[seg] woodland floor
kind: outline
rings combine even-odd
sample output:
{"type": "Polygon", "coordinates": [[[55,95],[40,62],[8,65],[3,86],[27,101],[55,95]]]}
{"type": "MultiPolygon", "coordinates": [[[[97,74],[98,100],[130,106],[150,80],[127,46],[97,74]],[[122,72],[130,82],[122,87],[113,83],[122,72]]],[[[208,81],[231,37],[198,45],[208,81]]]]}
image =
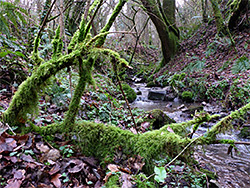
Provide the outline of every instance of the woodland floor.
{"type": "MultiPolygon", "coordinates": [[[[41,136],[32,133],[20,136],[9,133],[12,131],[4,129],[0,127],[0,131],[1,135],[0,140],[0,187],[31,187],[101,187],[112,174],[112,173],[121,172],[121,184],[125,187],[131,186],[133,183],[131,180],[131,174],[138,172],[144,164],[139,156],[134,156],[122,161],[118,159],[114,159],[118,164],[108,164],[105,168],[101,168],[100,163],[95,159],[91,157],[86,157],[76,151],[78,150],[70,142],[64,141],[64,135],[55,135],[55,142],[59,149],[56,149],[47,142],[43,140],[41,136]],[[107,169],[111,172],[106,174],[107,169]]],[[[232,63],[225,67],[222,71],[218,71],[226,61],[233,62],[238,57],[245,55],[250,60],[250,38],[249,29],[246,29],[234,35],[237,53],[232,47],[228,48],[227,42],[216,39],[216,29],[212,23],[211,25],[203,25],[193,36],[180,43],[180,52],[171,62],[173,68],[166,67],[156,74],[159,76],[167,70],[170,72],[180,71],[185,66],[194,61],[194,57],[206,60],[206,68],[201,72],[193,72],[190,76],[194,78],[202,77],[205,74],[209,74],[207,82],[214,83],[212,82],[223,79],[232,80],[239,77],[243,83],[250,78],[250,70],[237,74],[232,74],[231,69],[232,63]]],[[[8,92],[0,93],[0,105],[3,109],[7,108],[15,88],[8,88],[8,92]]],[[[52,114],[56,111],[59,117],[62,110],[57,110],[57,106],[53,106],[48,110],[51,115],[47,116],[48,120],[53,118],[52,114]]],[[[84,97],[87,99],[89,96],[87,93],[84,97]]],[[[152,51],[153,56],[158,55],[152,51]]],[[[1,88],[5,88],[2,84],[1,88]]],[[[40,102],[44,102],[42,98],[40,102]]]]}
{"type": "Polygon", "coordinates": [[[210,75],[206,81],[212,83],[216,81],[224,79],[232,81],[233,79],[240,78],[242,82],[247,81],[250,77],[250,70],[245,71],[237,74],[232,74],[231,70],[233,65],[233,61],[245,55],[249,60],[250,56],[250,35],[249,28],[245,28],[244,30],[240,31],[236,31],[232,34],[235,41],[235,49],[231,46],[229,46],[229,39],[224,40],[220,39],[216,36],[216,29],[215,24],[211,24],[207,25],[202,25],[192,36],[180,43],[180,49],[179,53],[170,63],[172,67],[167,66],[158,73],[160,75],[167,70],[170,72],[176,72],[180,71],[189,64],[197,60],[202,60],[206,61],[204,70],[198,72],[194,71],[188,76],[195,78],[202,77],[207,74],[210,75]],[[226,65],[222,69],[223,64],[226,65]]]}

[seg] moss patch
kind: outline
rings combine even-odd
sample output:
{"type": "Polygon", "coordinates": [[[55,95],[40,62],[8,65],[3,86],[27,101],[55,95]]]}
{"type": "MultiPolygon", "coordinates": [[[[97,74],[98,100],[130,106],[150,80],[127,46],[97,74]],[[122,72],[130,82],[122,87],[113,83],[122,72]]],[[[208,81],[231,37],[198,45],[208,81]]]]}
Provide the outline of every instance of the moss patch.
{"type": "Polygon", "coordinates": [[[175,120],[172,119],[165,114],[162,110],[158,109],[154,109],[154,110],[148,112],[147,115],[148,113],[148,118],[145,119],[145,121],[147,121],[151,123],[153,129],[158,129],[162,127],[167,124],[175,123],[175,120]]]}
{"type": "Polygon", "coordinates": [[[122,88],[129,102],[132,103],[134,100],[135,102],[135,100],[137,96],[135,91],[127,84],[124,84],[123,82],[122,87],[122,88]]]}
{"type": "Polygon", "coordinates": [[[193,98],[193,93],[189,91],[184,91],[181,96],[183,101],[188,102],[192,102],[193,98]]]}

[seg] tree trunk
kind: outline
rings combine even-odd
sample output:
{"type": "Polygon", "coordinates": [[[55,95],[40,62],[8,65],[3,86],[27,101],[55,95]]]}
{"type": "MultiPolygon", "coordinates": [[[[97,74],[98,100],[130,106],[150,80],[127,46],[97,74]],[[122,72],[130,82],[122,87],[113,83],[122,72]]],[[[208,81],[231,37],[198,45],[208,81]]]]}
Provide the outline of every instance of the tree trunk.
{"type": "MultiPolygon", "coordinates": [[[[178,30],[178,29],[172,25],[171,24],[171,23],[165,15],[162,14],[165,14],[158,9],[157,4],[154,0],[141,0],[141,1],[147,12],[147,13],[154,24],[158,33],[159,37],[161,41],[161,45],[163,57],[161,65],[162,66],[166,65],[176,53],[177,51],[178,30]]],[[[175,9],[168,14],[171,20],[173,21],[173,16],[175,9]]],[[[172,2],[172,0],[166,0],[165,5],[165,7],[168,1],[172,2]]]]}
{"type": "Polygon", "coordinates": [[[228,26],[230,30],[234,30],[241,26],[244,22],[244,19],[248,22],[248,18],[247,16],[248,14],[249,0],[234,0],[231,4],[231,10],[232,12],[229,21],[228,26]],[[246,18],[243,18],[243,20],[238,24],[236,24],[240,21],[238,21],[241,15],[244,15],[242,14],[246,14],[246,18]]]}
{"type": "Polygon", "coordinates": [[[208,16],[207,12],[208,4],[208,0],[202,0],[202,10],[203,22],[206,23],[208,22],[208,16]]]}
{"type": "Polygon", "coordinates": [[[214,15],[216,24],[217,32],[219,35],[223,35],[227,36],[231,34],[230,33],[228,27],[224,24],[224,20],[220,11],[219,7],[218,0],[210,0],[210,2],[211,2],[214,15]]]}

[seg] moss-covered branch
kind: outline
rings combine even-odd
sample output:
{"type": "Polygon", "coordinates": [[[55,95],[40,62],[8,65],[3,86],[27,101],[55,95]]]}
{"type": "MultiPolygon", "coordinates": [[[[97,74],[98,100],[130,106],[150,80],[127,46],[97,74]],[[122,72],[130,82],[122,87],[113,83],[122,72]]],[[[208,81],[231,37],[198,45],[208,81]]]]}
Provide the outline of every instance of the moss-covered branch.
{"type": "Polygon", "coordinates": [[[220,133],[225,133],[225,131],[230,129],[233,128],[232,125],[232,121],[235,119],[243,119],[244,117],[250,109],[250,103],[248,103],[248,104],[237,110],[230,113],[231,114],[223,118],[217,123],[205,134],[203,138],[201,138],[201,142],[205,144],[205,143],[209,144],[216,140],[216,136],[220,133]]]}
{"type": "MultiPolygon", "coordinates": [[[[104,27],[100,32],[100,33],[104,33],[110,30],[110,29],[116,18],[122,9],[122,8],[127,1],[128,0],[119,0],[119,2],[116,6],[110,18],[107,23],[104,27]]],[[[96,45],[96,47],[100,47],[104,44],[106,37],[106,35],[103,36],[97,40],[96,45]]]]}
{"type": "MultiPolygon", "coordinates": [[[[176,157],[186,146],[192,142],[195,145],[212,144],[216,143],[229,144],[235,144],[235,141],[225,140],[216,140],[216,134],[221,133],[230,128],[229,124],[233,119],[242,117],[250,108],[250,104],[249,104],[232,113],[220,121],[211,128],[208,133],[201,137],[192,139],[188,138],[186,134],[182,134],[186,129],[187,127],[209,121],[214,118],[219,117],[216,115],[211,116],[208,114],[204,113],[200,116],[193,119],[187,122],[169,124],[171,125],[166,125],[160,129],[151,131],[141,134],[134,134],[127,130],[122,130],[118,127],[84,121],[78,122],[72,125],[69,134],[80,148],[85,155],[94,156],[104,161],[108,160],[112,160],[117,151],[122,149],[123,153],[129,156],[136,154],[142,155],[146,163],[146,168],[150,170],[153,164],[153,159],[159,159],[167,155],[170,157],[176,157]],[[174,131],[169,131],[170,127],[174,131]]],[[[36,128],[37,131],[44,135],[50,135],[59,132],[65,132],[64,128],[58,124],[45,127],[36,128]]],[[[191,154],[193,150],[193,147],[189,147],[180,158],[188,161],[192,160],[191,154]]]]}
{"type": "Polygon", "coordinates": [[[59,71],[66,67],[68,67],[76,63],[75,59],[81,55],[82,57],[82,48],[67,55],[62,56],[62,57],[57,59],[53,59],[41,65],[34,71],[32,75],[25,80],[19,87],[12,100],[9,107],[3,114],[3,120],[11,125],[17,125],[21,123],[24,123],[27,118],[27,114],[34,114],[37,108],[38,94],[42,88],[43,89],[45,83],[50,77],[54,75],[59,71]]]}
{"type": "Polygon", "coordinates": [[[80,101],[84,91],[87,83],[93,83],[93,81],[92,74],[91,74],[94,61],[92,58],[88,58],[90,59],[84,61],[80,58],[78,58],[79,64],[79,73],[80,77],[74,93],[74,95],[72,99],[64,121],[63,126],[65,130],[70,130],[72,126],[75,122],[75,118],[78,112],[80,101]]]}

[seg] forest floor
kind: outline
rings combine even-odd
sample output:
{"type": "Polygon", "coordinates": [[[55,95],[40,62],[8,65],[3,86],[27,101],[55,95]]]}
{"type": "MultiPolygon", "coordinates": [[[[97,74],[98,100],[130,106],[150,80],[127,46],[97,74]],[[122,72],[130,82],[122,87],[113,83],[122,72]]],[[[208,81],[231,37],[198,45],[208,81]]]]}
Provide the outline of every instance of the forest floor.
{"type": "MultiPolygon", "coordinates": [[[[55,142],[58,149],[47,142],[39,135],[30,133],[22,136],[16,135],[12,132],[12,128],[4,128],[0,125],[0,183],[0,187],[51,187],[101,187],[114,174],[121,174],[119,182],[122,187],[132,187],[135,183],[131,175],[141,170],[144,165],[143,160],[138,156],[131,157],[118,164],[108,164],[106,168],[102,168],[99,162],[95,159],[91,157],[86,157],[77,152],[76,148],[69,142],[64,140],[65,135],[55,135],[55,142]]],[[[153,76],[158,78],[167,72],[172,74],[181,71],[190,64],[194,64],[198,62],[204,62],[202,70],[195,71],[194,69],[190,71],[188,77],[195,78],[199,78],[206,77],[206,82],[212,86],[222,80],[226,80],[232,84],[236,79],[239,81],[238,85],[240,86],[246,83],[250,78],[250,70],[245,70],[236,74],[232,74],[233,65],[236,60],[244,56],[250,59],[250,38],[249,29],[245,29],[234,34],[235,48],[231,47],[229,39],[221,39],[216,36],[216,31],[215,24],[204,25],[192,36],[180,43],[180,50],[178,55],[171,61],[170,66],[166,66],[153,76]]],[[[7,92],[0,92],[0,104],[3,110],[7,108],[12,96],[16,89],[10,86],[7,92]]],[[[51,115],[46,117],[48,122],[52,119],[57,107],[55,106],[47,108],[51,115]]],[[[83,96],[97,106],[97,102],[93,102],[89,94],[83,96]]],[[[185,171],[178,165],[175,170],[180,174],[185,171]]],[[[57,113],[62,119],[61,109],[57,113]]],[[[158,53],[152,52],[153,56],[158,53]]],[[[43,98],[41,104],[46,100],[43,98]]]]}

